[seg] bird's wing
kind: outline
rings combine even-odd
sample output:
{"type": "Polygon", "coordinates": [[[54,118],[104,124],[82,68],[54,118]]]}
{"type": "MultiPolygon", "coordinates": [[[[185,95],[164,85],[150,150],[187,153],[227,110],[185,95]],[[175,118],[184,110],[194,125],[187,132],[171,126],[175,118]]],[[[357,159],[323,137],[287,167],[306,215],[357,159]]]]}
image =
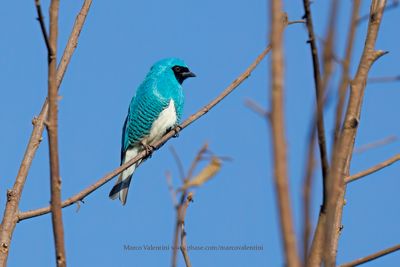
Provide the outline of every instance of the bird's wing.
{"type": "Polygon", "coordinates": [[[128,114],[124,122],[123,128],[122,131],[122,136],[121,153],[121,165],[123,164],[125,152],[126,150],[125,148],[127,141],[126,131],[127,127],[127,123],[129,119],[129,113],[130,113],[128,108],[128,114]]]}
{"type": "Polygon", "coordinates": [[[123,161],[124,154],[128,148],[138,143],[149,134],[153,123],[164,109],[168,107],[170,100],[169,98],[164,98],[153,88],[157,84],[147,79],[138,89],[136,95],[132,100],[129,108],[128,115],[124,124],[121,153],[121,161],[123,161]]]}

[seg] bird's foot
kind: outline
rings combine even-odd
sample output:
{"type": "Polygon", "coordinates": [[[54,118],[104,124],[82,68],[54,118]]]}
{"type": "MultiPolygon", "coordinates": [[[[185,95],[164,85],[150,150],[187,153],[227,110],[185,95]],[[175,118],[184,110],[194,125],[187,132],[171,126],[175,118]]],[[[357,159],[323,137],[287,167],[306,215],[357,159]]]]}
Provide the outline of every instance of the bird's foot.
{"type": "Polygon", "coordinates": [[[148,159],[149,158],[151,158],[152,154],[155,149],[155,147],[151,145],[143,143],[143,142],[140,143],[146,151],[148,159]]]}
{"type": "Polygon", "coordinates": [[[182,129],[183,128],[179,125],[178,125],[173,129],[174,133],[173,137],[175,138],[179,137],[179,133],[182,129]]]}

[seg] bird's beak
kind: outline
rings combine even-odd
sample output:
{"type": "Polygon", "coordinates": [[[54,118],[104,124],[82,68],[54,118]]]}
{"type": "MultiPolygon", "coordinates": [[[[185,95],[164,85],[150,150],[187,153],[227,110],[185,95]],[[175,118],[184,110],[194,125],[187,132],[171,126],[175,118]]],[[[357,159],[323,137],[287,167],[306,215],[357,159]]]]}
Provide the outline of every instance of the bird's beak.
{"type": "Polygon", "coordinates": [[[188,72],[184,72],[180,75],[185,79],[191,77],[196,77],[196,76],[193,72],[189,71],[188,72]]]}

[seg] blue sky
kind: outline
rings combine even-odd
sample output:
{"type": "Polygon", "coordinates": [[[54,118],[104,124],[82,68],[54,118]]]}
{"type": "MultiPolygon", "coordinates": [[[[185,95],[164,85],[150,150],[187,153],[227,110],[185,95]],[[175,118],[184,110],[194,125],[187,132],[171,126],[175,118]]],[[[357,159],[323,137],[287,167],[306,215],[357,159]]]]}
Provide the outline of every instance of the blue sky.
{"type": "MultiPolygon", "coordinates": [[[[75,205],[63,210],[66,240],[67,262],[71,266],[169,266],[171,252],[124,251],[123,246],[171,245],[175,216],[165,178],[165,171],[172,171],[177,186],[179,173],[168,147],[173,145],[187,168],[199,149],[206,141],[215,153],[232,157],[234,161],[225,163],[217,177],[196,191],[195,200],[188,209],[186,223],[188,245],[262,245],[263,251],[189,251],[193,266],[282,266],[283,258],[272,178],[270,132],[269,125],[243,104],[246,99],[254,99],[268,110],[269,102],[269,56],[241,86],[218,106],[169,142],[136,171],[126,207],[108,199],[113,180],[89,196],[77,213],[75,205]]],[[[130,100],[151,65],[160,58],[174,56],[182,58],[198,76],[184,83],[186,97],[185,118],[213,99],[243,71],[266,46],[269,23],[267,1],[151,1],[94,2],[60,91],[59,138],[62,184],[62,194],[64,199],[80,191],[119,165],[121,129],[130,100]]],[[[0,120],[4,128],[0,133],[0,187],[1,191],[0,206],[4,207],[6,189],[12,186],[32,128],[31,120],[39,111],[47,92],[46,50],[36,18],[34,1],[6,1],[0,11],[3,40],[0,44],[0,84],[2,91],[0,102],[0,120]]],[[[395,165],[348,186],[343,222],[344,228],[339,247],[338,262],[342,263],[398,243],[400,239],[398,196],[400,166],[395,165]]],[[[297,235],[301,234],[302,211],[301,190],[310,120],[314,102],[314,85],[305,25],[292,25],[285,32],[285,109],[291,194],[297,235]]],[[[368,84],[356,146],[360,146],[392,135],[399,135],[400,127],[397,122],[399,91],[399,83],[368,84]]],[[[50,215],[19,222],[13,237],[8,266],[54,266],[54,251],[50,215]]],[[[36,208],[49,204],[49,176],[47,135],[45,135],[29,174],[20,205],[21,211],[36,208]]],[[[385,14],[376,48],[391,51],[373,66],[371,76],[398,75],[400,55],[397,24],[400,10],[396,9],[385,14]]],[[[400,142],[354,155],[351,169],[352,173],[368,168],[398,153],[400,142]]],[[[60,13],[59,53],[60,57],[82,1],[61,1],[60,13]]],[[[312,5],[317,36],[324,37],[329,1],[315,1],[312,5]]],[[[341,57],[350,11],[348,1],[342,1],[336,52],[341,57]]],[[[302,1],[285,1],[284,8],[292,21],[303,16],[302,1]]],[[[358,26],[353,62],[358,62],[365,36],[366,22],[358,26]]],[[[367,266],[393,266],[400,261],[400,252],[373,262],[367,266]]],[[[313,219],[315,223],[320,202],[320,180],[317,172],[313,201],[313,219]]],[[[330,142],[333,126],[333,103],[326,108],[326,130],[330,142]]],[[[369,11],[369,1],[363,1],[362,15],[369,11]]],[[[44,12],[47,19],[48,1],[43,1],[44,12]]],[[[179,254],[180,267],[184,264],[179,254]]]]}

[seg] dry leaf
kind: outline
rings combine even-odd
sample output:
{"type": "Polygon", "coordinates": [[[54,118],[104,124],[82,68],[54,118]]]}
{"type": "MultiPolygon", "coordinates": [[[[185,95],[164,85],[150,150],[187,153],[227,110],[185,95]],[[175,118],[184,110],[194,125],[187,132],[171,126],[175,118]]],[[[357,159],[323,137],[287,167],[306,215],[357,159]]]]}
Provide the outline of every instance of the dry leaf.
{"type": "Polygon", "coordinates": [[[188,188],[192,187],[196,187],[200,186],[204,183],[212,178],[220,170],[221,166],[221,162],[219,158],[215,156],[213,156],[210,162],[199,174],[189,181],[184,184],[180,190],[181,191],[187,190],[188,188]]]}

